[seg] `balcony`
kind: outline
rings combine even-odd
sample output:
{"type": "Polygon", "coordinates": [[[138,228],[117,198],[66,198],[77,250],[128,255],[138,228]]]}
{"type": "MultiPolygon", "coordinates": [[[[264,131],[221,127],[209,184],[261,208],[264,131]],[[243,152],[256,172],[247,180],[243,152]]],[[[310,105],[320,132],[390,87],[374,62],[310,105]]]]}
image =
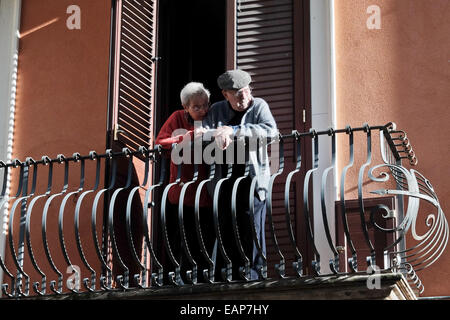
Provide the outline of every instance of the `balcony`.
{"type": "MultiPolygon", "coordinates": [[[[239,260],[230,260],[231,249],[222,238],[231,234],[237,248],[242,248],[237,206],[240,178],[234,182],[229,215],[231,221],[225,230],[222,217],[225,213],[220,198],[222,184],[217,183],[212,193],[213,225],[210,230],[202,229],[199,204],[200,194],[214,178],[217,163],[208,163],[209,179],[197,181],[199,165],[194,165],[193,181],[180,183],[180,170],[174,183],[167,182],[168,160],[161,148],[96,152],[83,155],[76,153],[69,157],[60,154],[55,158],[44,156],[39,160],[29,158],[0,164],[3,180],[0,198],[0,210],[5,210],[8,216],[4,239],[5,249],[0,261],[3,272],[2,297],[8,299],[113,299],[117,298],[144,299],[176,298],[181,299],[280,299],[386,299],[390,298],[415,299],[425,288],[419,277],[420,271],[431,266],[442,254],[448,242],[448,225],[431,182],[414,169],[417,159],[405,132],[397,129],[394,123],[380,126],[364,125],[360,127],[281,134],[269,142],[271,175],[266,197],[266,253],[256,233],[254,223],[250,227],[253,242],[262,258],[257,280],[250,280],[251,261],[244,250],[239,250],[239,260]],[[167,195],[177,183],[181,187],[181,199],[189,192],[195,192],[195,228],[185,228],[184,207],[179,205],[177,214],[180,254],[183,259],[174,254],[172,236],[167,227],[167,195]],[[197,246],[207,267],[202,269],[192,254],[192,246],[197,246]],[[207,232],[214,235],[214,251],[207,250],[203,241],[207,232]],[[186,191],[193,182],[199,183],[196,191],[186,191]],[[138,166],[145,175],[138,177],[135,171],[138,166]],[[239,267],[237,276],[232,273],[233,265],[239,267]],[[215,265],[219,256],[225,263],[215,265]]],[[[243,160],[246,176],[249,172],[249,157],[243,160]]],[[[203,153],[208,144],[201,144],[203,153]]]]}

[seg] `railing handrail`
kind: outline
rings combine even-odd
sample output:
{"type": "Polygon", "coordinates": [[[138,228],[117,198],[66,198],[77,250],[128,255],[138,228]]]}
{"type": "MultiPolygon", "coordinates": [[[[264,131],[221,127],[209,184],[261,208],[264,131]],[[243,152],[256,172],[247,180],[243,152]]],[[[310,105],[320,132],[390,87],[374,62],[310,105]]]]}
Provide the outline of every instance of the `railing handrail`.
{"type": "MultiPolygon", "coordinates": [[[[40,198],[48,197],[43,211],[42,234],[47,261],[59,279],[50,281],[50,290],[57,295],[63,292],[63,275],[53,261],[47,242],[47,213],[53,198],[64,195],[59,211],[59,242],[66,264],[74,269],[70,257],[76,253],[67,251],[63,229],[63,219],[66,203],[71,196],[79,194],[76,205],[74,225],[79,256],[91,274],[90,279],[84,278],[83,284],[87,291],[95,291],[97,272],[86,259],[79,233],[80,222],[79,217],[81,204],[86,194],[96,192],[92,210],[91,225],[98,261],[103,268],[100,279],[101,290],[125,289],[134,283],[139,287],[145,287],[145,276],[150,270],[141,262],[133,242],[131,228],[132,200],[141,188],[145,191],[141,221],[144,226],[143,242],[150,254],[154,266],[148,280],[151,286],[163,286],[163,268],[156,255],[147,222],[151,196],[159,187],[163,192],[161,211],[164,240],[175,270],[169,273],[169,281],[175,285],[180,285],[180,262],[171,255],[165,220],[166,202],[170,187],[180,182],[180,165],[177,180],[171,184],[164,185],[166,166],[162,160],[160,180],[152,184],[149,178],[150,161],[157,161],[163,150],[159,144],[153,148],[141,147],[135,151],[125,148],[120,151],[107,150],[102,155],[92,150],[87,156],[75,152],[70,158],[60,154],[54,159],[44,155],[39,161],[28,156],[24,162],[14,158],[10,163],[0,162],[0,167],[4,173],[0,199],[0,210],[13,200],[8,230],[10,254],[17,272],[16,277],[5,263],[4,257],[0,257],[0,267],[11,280],[12,288],[8,293],[8,284],[2,284],[3,294],[9,297],[28,295],[30,277],[23,265],[26,244],[32,265],[42,279],[33,283],[34,294],[47,294],[47,276],[39,265],[33,252],[30,236],[30,217],[35,202],[40,198]],[[132,259],[139,264],[139,274],[130,275],[128,267],[122,259],[115,240],[114,205],[121,191],[129,191],[126,212],[126,235],[132,259]],[[123,273],[116,276],[116,287],[113,286],[112,270],[105,258],[97,238],[97,209],[101,196],[110,191],[109,203],[105,205],[105,222],[104,231],[111,242],[112,254],[123,273]],[[136,155],[145,161],[145,180],[131,189],[132,160],[136,155]],[[49,166],[47,191],[36,196],[38,166],[49,166]],[[52,191],[53,164],[64,164],[64,181],[62,190],[52,191]],[[112,161],[111,178],[108,186],[100,188],[100,159],[112,161]],[[81,163],[79,187],[69,192],[69,163],[81,163]],[[125,185],[116,186],[117,165],[115,161],[120,158],[129,158],[125,185]],[[97,161],[94,188],[85,188],[85,161],[97,161]],[[15,245],[14,216],[18,206],[22,208],[21,217],[26,219],[24,230],[21,226],[18,252],[15,245]],[[16,194],[9,198],[7,181],[10,169],[20,169],[16,194]],[[28,191],[29,169],[34,167],[30,191],[28,191]]],[[[326,181],[329,173],[338,170],[336,163],[337,153],[336,134],[347,134],[350,158],[341,173],[340,196],[339,204],[344,232],[351,254],[348,264],[351,273],[358,271],[357,254],[349,228],[347,217],[345,181],[348,169],[354,165],[353,134],[359,132],[365,133],[367,138],[367,159],[359,169],[358,180],[358,201],[361,226],[366,244],[370,251],[367,261],[369,267],[375,268],[375,249],[369,236],[363,200],[363,178],[368,167],[368,177],[374,182],[386,182],[388,173],[377,176],[373,173],[380,168],[389,168],[397,185],[396,190],[381,189],[371,192],[380,195],[394,195],[401,203],[404,196],[410,197],[407,210],[398,225],[390,229],[383,228],[374,221],[374,212],[370,211],[370,222],[377,230],[398,235],[388,249],[392,264],[387,268],[404,272],[423,291],[423,287],[415,272],[428,267],[439,258],[448,242],[448,226],[435,192],[428,180],[415,170],[408,170],[402,166],[402,159],[408,159],[411,166],[417,165],[417,158],[404,131],[397,130],[395,124],[390,123],[380,126],[347,127],[340,129],[314,130],[299,132],[295,130],[288,134],[280,134],[272,140],[279,143],[278,168],[270,177],[266,207],[270,233],[280,263],[275,264],[276,273],[282,278],[286,277],[286,260],[279,246],[272,216],[273,188],[275,179],[282,174],[286,174],[284,144],[290,138],[296,145],[296,153],[291,156],[296,167],[287,174],[284,190],[284,205],[287,231],[295,256],[293,268],[297,276],[303,276],[304,263],[290,219],[292,215],[289,198],[292,180],[303,165],[300,144],[302,139],[311,137],[313,153],[312,167],[305,171],[305,179],[303,185],[303,211],[307,235],[312,249],[312,271],[315,276],[321,274],[320,263],[321,253],[316,246],[316,236],[313,230],[312,219],[320,216],[312,211],[308,198],[312,194],[309,181],[319,174],[319,136],[328,136],[331,140],[331,163],[321,173],[321,215],[327,244],[333,256],[329,262],[330,272],[340,274],[340,253],[331,236],[326,200],[326,181]],[[426,201],[437,207],[437,215],[428,215],[427,222],[431,228],[422,236],[416,235],[415,226],[420,200],[426,201]],[[382,163],[373,166],[372,131],[379,132],[382,163]],[[418,244],[408,249],[398,247],[410,227],[418,244]]],[[[226,265],[222,272],[224,281],[231,281],[231,260],[227,260],[226,249],[221,241],[218,218],[220,182],[215,190],[213,207],[215,231],[219,241],[217,250],[225,259],[226,265]]],[[[236,222],[236,207],[238,184],[249,172],[249,159],[245,158],[246,175],[234,181],[231,208],[233,232],[238,244],[240,240],[236,222]]],[[[194,232],[181,227],[182,247],[193,267],[188,276],[189,281],[197,282],[197,265],[190,254],[184,232],[194,232]]],[[[263,267],[258,271],[263,279],[267,278],[267,259],[252,226],[253,240],[263,259],[263,267]]],[[[218,280],[214,278],[214,262],[202,246],[203,252],[210,264],[209,270],[200,270],[211,284],[218,280]]],[[[201,189],[215,176],[212,170],[208,179],[201,181],[196,192],[195,213],[198,222],[201,189]]],[[[249,280],[249,261],[241,249],[241,256],[246,261],[241,270],[242,280],[249,280]]],[[[185,195],[188,185],[198,179],[198,166],[194,165],[194,178],[182,188],[181,196],[185,195]]],[[[183,221],[183,207],[180,203],[178,210],[181,226],[183,221]]],[[[250,191],[255,189],[256,183],[253,177],[250,191]]],[[[196,236],[203,237],[199,226],[196,236]]],[[[74,294],[80,291],[69,287],[74,294]]],[[[386,211],[385,206],[376,207],[386,211]]],[[[251,209],[253,204],[250,196],[251,209]]]]}

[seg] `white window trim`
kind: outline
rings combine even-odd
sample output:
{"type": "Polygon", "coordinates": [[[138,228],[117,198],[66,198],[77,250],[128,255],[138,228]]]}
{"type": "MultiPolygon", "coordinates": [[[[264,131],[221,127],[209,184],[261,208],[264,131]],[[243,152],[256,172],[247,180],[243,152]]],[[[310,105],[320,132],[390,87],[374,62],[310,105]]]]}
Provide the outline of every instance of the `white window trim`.
{"type": "MultiPolygon", "coordinates": [[[[334,0],[311,0],[310,4],[311,58],[311,127],[317,130],[325,130],[331,127],[336,128],[336,106],[335,45],[334,0]]],[[[314,220],[314,230],[316,247],[321,256],[321,271],[325,273],[330,271],[328,262],[333,256],[326,240],[323,225],[323,221],[320,210],[321,206],[321,175],[313,175],[314,208],[319,208],[315,211],[317,216],[314,220]]],[[[333,238],[335,221],[334,210],[334,202],[337,198],[337,172],[329,174],[329,183],[326,191],[328,203],[327,208],[327,214],[328,222],[333,238]]],[[[327,168],[331,163],[331,142],[321,139],[319,145],[319,170],[327,168]]]]}
{"type": "MultiPolygon", "coordinates": [[[[21,0],[0,0],[0,96],[0,160],[6,162],[10,162],[12,158],[13,139],[14,131],[14,123],[18,61],[20,19],[21,11],[21,0]]],[[[4,257],[5,246],[6,242],[6,231],[8,212],[6,207],[0,209],[0,232],[0,254],[4,257]]],[[[3,284],[3,271],[0,267],[0,280],[3,284]]],[[[0,179],[4,179],[1,175],[0,179]]]]}

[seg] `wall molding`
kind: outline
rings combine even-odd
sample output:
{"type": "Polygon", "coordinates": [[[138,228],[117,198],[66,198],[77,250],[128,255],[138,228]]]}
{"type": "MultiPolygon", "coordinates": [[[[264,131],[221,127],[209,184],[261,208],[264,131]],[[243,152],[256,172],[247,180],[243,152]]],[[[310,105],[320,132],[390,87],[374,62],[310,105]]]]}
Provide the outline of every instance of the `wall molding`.
{"type": "MultiPolygon", "coordinates": [[[[20,24],[21,4],[22,0],[14,0],[4,1],[0,0],[0,102],[0,160],[6,162],[10,162],[12,158],[13,147],[16,92],[18,63],[19,47],[19,34],[20,24]]],[[[8,213],[7,208],[0,208],[1,229],[0,230],[0,255],[4,255],[7,221],[8,213]]],[[[3,280],[3,270],[0,269],[0,280],[3,280]]],[[[3,182],[3,171],[0,177],[3,182]]]]}
{"type": "MultiPolygon", "coordinates": [[[[330,127],[336,128],[336,105],[335,48],[334,25],[334,0],[313,0],[310,5],[311,41],[311,127],[317,130],[324,130],[330,127]]],[[[321,216],[314,220],[314,232],[317,236],[317,248],[321,254],[321,270],[329,270],[328,261],[331,255],[325,235],[321,216]],[[323,234],[323,239],[319,236],[323,234]]],[[[331,141],[324,141],[319,144],[320,151],[319,168],[325,168],[329,166],[331,162],[331,141]]],[[[329,198],[329,205],[328,214],[334,211],[334,202],[337,196],[337,175],[335,171],[330,177],[334,176],[334,181],[327,184],[328,188],[326,192],[329,198]]],[[[321,177],[316,175],[313,178],[314,208],[321,208],[321,203],[320,195],[321,193],[321,177]]],[[[335,218],[331,213],[328,218],[330,227],[335,224],[335,218]]]]}

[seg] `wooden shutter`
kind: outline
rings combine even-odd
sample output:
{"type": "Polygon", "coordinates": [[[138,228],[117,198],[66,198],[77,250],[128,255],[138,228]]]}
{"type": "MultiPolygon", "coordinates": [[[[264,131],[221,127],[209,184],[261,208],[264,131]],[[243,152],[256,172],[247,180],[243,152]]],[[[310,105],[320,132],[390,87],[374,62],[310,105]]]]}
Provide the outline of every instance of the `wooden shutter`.
{"type": "MultiPolygon", "coordinates": [[[[250,73],[252,77],[253,96],[264,98],[268,103],[276,121],[279,131],[283,134],[288,134],[293,130],[304,131],[309,129],[309,123],[303,121],[303,109],[310,105],[308,90],[310,81],[308,71],[308,56],[304,54],[309,50],[309,37],[304,36],[310,31],[307,25],[309,14],[309,1],[297,0],[232,0],[228,5],[228,39],[227,68],[237,67],[250,73]]],[[[285,219],[284,196],[284,184],[288,172],[295,168],[295,144],[290,139],[285,145],[286,167],[283,175],[275,180],[273,199],[273,216],[277,238],[282,252],[287,260],[287,267],[290,267],[294,252],[289,240],[285,219]]],[[[307,160],[301,172],[291,188],[290,199],[291,213],[295,212],[295,216],[291,216],[292,223],[296,231],[298,244],[303,254],[305,269],[308,268],[308,249],[306,235],[302,219],[302,188],[300,177],[306,172],[307,160]]],[[[269,263],[275,263],[277,258],[272,249],[272,242],[266,232],[268,238],[266,242],[270,272],[274,267],[269,263]]]]}
{"type": "MultiPolygon", "coordinates": [[[[110,94],[109,107],[110,117],[107,147],[120,152],[125,146],[132,151],[137,150],[140,146],[151,147],[153,143],[153,124],[155,93],[155,62],[157,33],[156,28],[156,20],[158,0],[114,0],[113,5],[113,17],[111,40],[110,94]]],[[[116,202],[114,222],[116,244],[122,260],[129,268],[130,274],[135,274],[140,271],[139,267],[135,264],[127,240],[125,226],[125,217],[122,213],[126,211],[127,197],[126,193],[121,193],[116,202]]],[[[146,250],[140,251],[143,246],[143,229],[140,223],[145,193],[141,188],[139,192],[140,202],[133,200],[132,219],[132,231],[134,245],[143,262],[149,266],[149,260],[145,261],[146,250]]],[[[146,172],[144,164],[137,155],[133,160],[132,181],[131,187],[139,186],[143,183],[146,174],[149,173],[149,181],[152,181],[152,168],[146,172]]],[[[127,158],[118,158],[116,186],[124,186],[127,180],[128,167],[127,158]]],[[[124,271],[116,261],[112,261],[112,267],[114,276],[124,271]]],[[[110,177],[106,176],[104,185],[108,185],[110,177]]],[[[103,243],[108,243],[108,239],[104,238],[103,243]]],[[[111,251],[110,247],[106,249],[111,251]]]]}
{"type": "Polygon", "coordinates": [[[140,146],[150,147],[152,137],[155,88],[154,84],[155,72],[155,66],[154,62],[156,33],[156,12],[157,0],[118,0],[116,8],[116,36],[114,68],[114,80],[112,127],[113,140],[119,143],[121,147],[125,146],[135,151],[140,146]]]}

